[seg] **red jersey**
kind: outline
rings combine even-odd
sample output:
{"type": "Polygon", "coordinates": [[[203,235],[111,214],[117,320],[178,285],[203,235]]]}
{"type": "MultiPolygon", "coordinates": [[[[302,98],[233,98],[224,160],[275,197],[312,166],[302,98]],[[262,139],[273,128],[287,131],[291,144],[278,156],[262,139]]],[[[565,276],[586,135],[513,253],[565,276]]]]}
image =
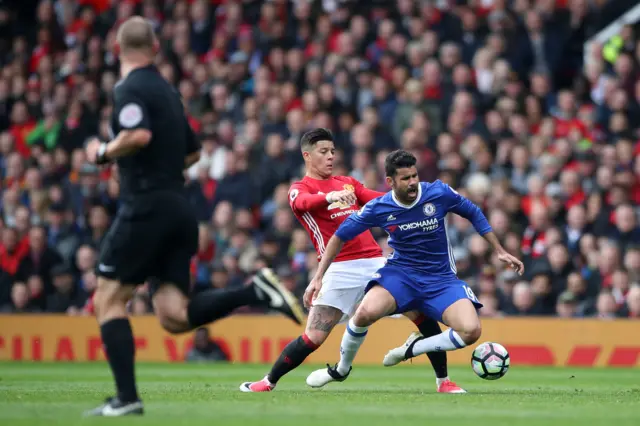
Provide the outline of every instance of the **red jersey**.
{"type": "MultiPolygon", "coordinates": [[[[302,180],[291,185],[289,192],[289,202],[295,216],[305,229],[312,240],[319,258],[323,255],[327,243],[343,221],[350,215],[359,211],[361,207],[369,201],[384,194],[366,188],[354,178],[343,176],[335,176],[328,179],[320,180],[305,176],[302,180]],[[357,203],[352,205],[339,202],[329,204],[326,200],[326,193],[347,190],[353,191],[357,198],[357,203]]],[[[335,261],[343,261],[378,257],[382,257],[382,251],[369,230],[345,244],[335,261]]]]}

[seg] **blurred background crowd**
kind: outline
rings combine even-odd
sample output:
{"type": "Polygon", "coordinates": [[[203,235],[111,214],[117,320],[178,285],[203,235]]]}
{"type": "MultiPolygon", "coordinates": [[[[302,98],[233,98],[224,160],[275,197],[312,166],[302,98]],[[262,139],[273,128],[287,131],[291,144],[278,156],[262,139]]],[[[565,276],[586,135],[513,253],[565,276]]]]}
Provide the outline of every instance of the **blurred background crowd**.
{"type": "MultiPolygon", "coordinates": [[[[640,229],[638,219],[640,196],[640,43],[635,26],[627,26],[606,43],[585,51],[583,43],[636,3],[622,0],[361,0],[164,0],[26,0],[0,3],[0,170],[1,174],[0,263],[0,309],[4,312],[55,312],[79,315],[91,313],[90,294],[97,284],[93,271],[99,246],[118,205],[118,185],[111,171],[86,164],[82,144],[93,135],[108,141],[113,86],[119,78],[114,42],[118,24],[135,13],[152,20],[162,44],[156,63],[162,75],[179,89],[192,124],[203,144],[201,160],[186,172],[189,195],[200,217],[200,247],[192,268],[194,290],[242,285],[253,270],[269,264],[289,287],[300,296],[318,262],[308,237],[291,214],[287,195],[289,184],[304,175],[298,139],[305,130],[318,126],[333,129],[339,151],[334,173],[353,176],[372,189],[385,190],[383,164],[387,152],[402,147],[417,155],[421,180],[443,179],[480,206],[508,250],[526,260],[527,272],[523,278],[503,269],[465,219],[450,216],[448,226],[460,277],[469,282],[484,305],[482,315],[554,315],[564,317],[640,317],[640,229]]],[[[140,287],[129,309],[136,315],[150,312],[147,286],[140,287]]],[[[376,234],[387,253],[386,237],[376,234]]]]}

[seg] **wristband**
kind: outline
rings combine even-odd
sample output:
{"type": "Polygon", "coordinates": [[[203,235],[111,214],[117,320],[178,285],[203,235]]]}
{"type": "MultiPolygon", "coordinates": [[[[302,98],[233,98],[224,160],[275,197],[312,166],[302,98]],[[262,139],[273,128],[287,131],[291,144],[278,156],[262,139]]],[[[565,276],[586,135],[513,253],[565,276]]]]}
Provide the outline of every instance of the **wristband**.
{"type": "Polygon", "coordinates": [[[106,156],[107,147],[107,143],[102,142],[100,145],[97,152],[96,163],[96,164],[100,165],[105,164],[109,161],[106,156]]]}

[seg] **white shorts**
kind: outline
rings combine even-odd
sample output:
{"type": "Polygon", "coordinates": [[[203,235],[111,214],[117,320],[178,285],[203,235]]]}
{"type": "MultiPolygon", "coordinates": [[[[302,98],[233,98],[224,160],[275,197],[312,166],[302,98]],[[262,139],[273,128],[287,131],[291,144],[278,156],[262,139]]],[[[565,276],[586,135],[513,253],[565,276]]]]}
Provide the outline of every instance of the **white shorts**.
{"type": "Polygon", "coordinates": [[[364,291],[367,285],[377,271],[384,266],[386,262],[386,258],[382,257],[372,258],[352,260],[332,263],[327,270],[323,278],[322,284],[322,288],[313,304],[315,306],[329,306],[341,310],[345,315],[340,322],[344,321],[354,314],[358,305],[364,297],[364,291]]]}

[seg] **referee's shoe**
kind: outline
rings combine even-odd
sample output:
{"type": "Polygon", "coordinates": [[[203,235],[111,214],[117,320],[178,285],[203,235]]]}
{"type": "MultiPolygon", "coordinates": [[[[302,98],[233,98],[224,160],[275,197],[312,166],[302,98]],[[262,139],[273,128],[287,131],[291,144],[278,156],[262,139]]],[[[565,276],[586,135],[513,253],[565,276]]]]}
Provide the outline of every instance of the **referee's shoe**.
{"type": "Polygon", "coordinates": [[[108,417],[115,417],[131,415],[140,415],[144,414],[143,404],[141,401],[123,402],[117,397],[111,397],[106,400],[105,403],[92,410],[85,412],[84,416],[87,417],[101,416],[108,417]]]}
{"type": "Polygon", "coordinates": [[[265,301],[270,309],[277,311],[287,316],[298,324],[302,324],[304,320],[304,313],[300,304],[293,294],[288,290],[284,286],[270,268],[262,268],[253,277],[252,282],[256,289],[261,299],[265,301]]]}

